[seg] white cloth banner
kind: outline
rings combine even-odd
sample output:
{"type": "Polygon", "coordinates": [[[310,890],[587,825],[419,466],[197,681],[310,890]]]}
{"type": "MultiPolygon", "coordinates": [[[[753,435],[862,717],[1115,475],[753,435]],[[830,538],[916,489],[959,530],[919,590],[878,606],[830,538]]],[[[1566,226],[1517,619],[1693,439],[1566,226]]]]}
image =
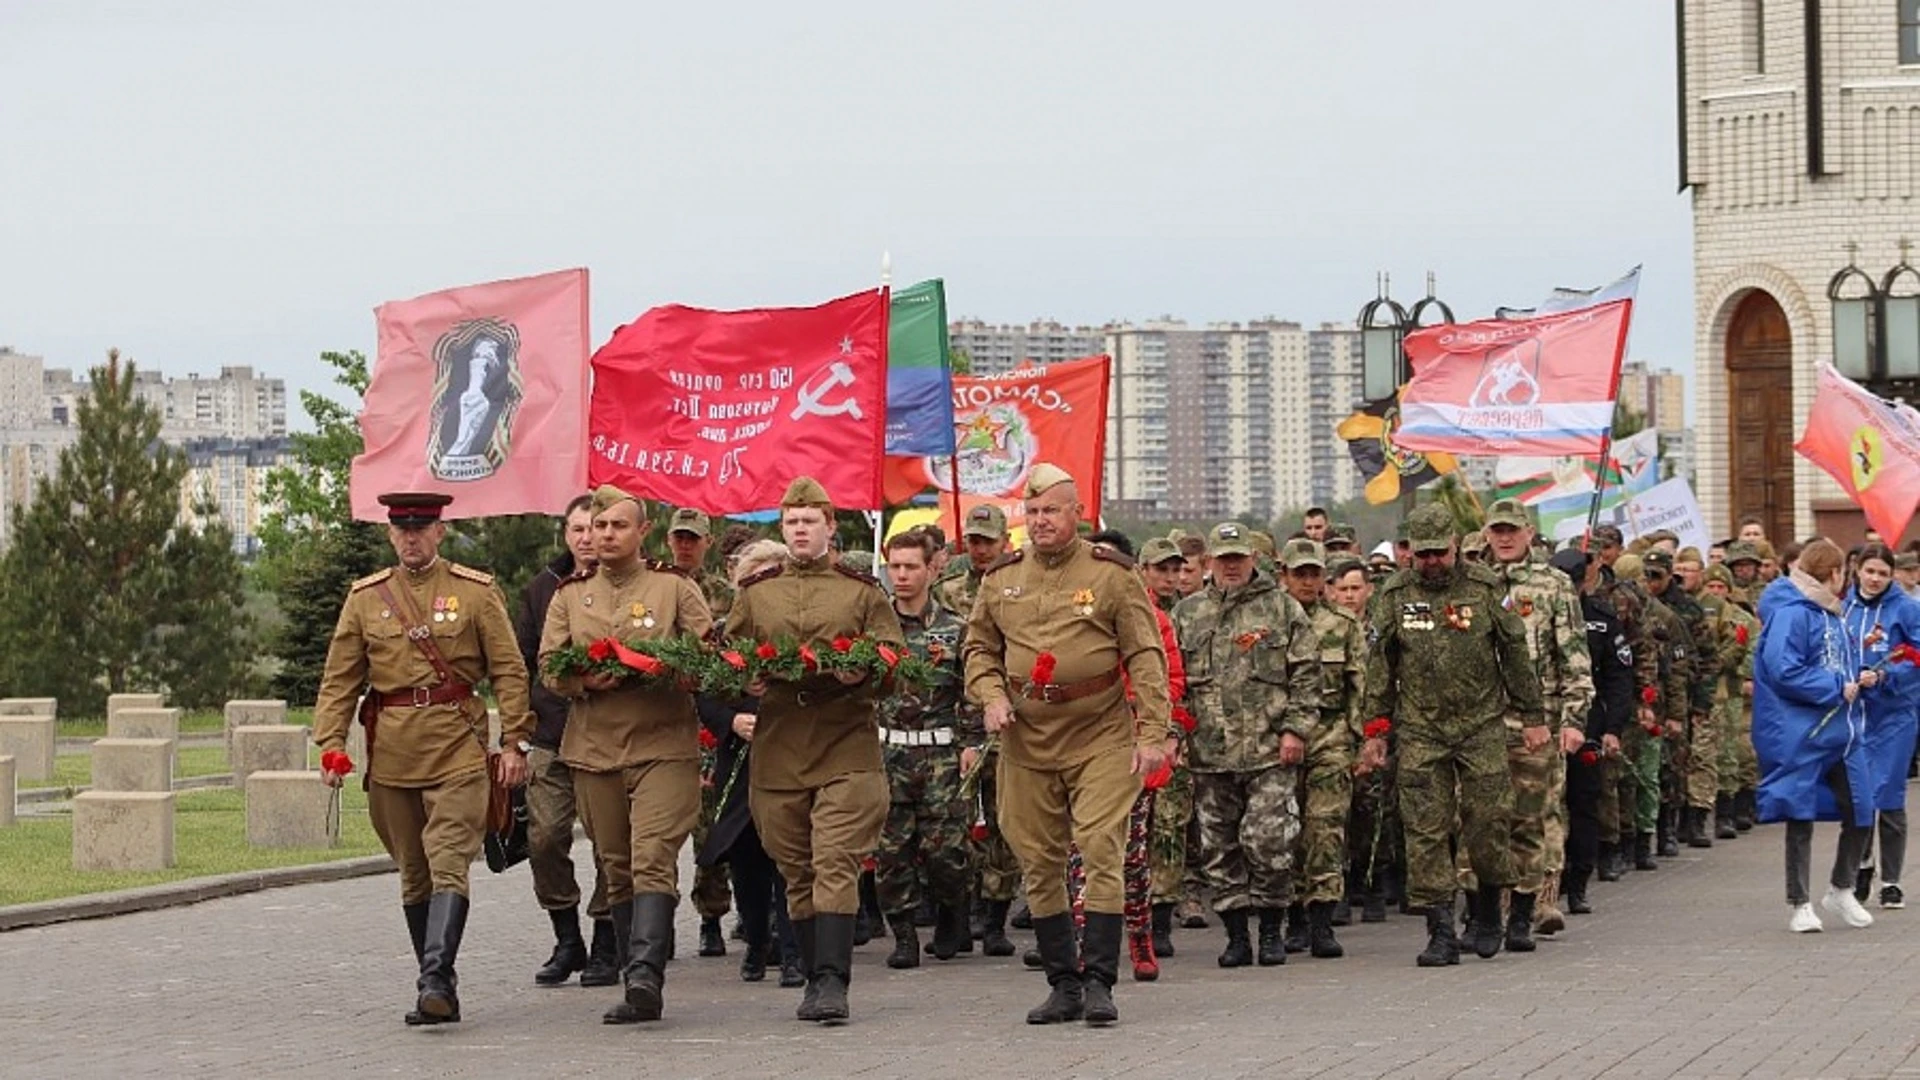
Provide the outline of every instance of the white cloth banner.
{"type": "Polygon", "coordinates": [[[1704,554],[1712,544],[1706,521],[1693,492],[1685,479],[1675,478],[1656,485],[1627,502],[1622,532],[1627,541],[1662,528],[1678,535],[1681,547],[1694,547],[1704,554]]]}

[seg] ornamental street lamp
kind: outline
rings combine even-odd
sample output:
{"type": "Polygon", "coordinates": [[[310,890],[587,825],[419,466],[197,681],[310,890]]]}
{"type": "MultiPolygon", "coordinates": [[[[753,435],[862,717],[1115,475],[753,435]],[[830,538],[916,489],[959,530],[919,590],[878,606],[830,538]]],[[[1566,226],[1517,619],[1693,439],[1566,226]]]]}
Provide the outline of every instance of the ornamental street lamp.
{"type": "Polygon", "coordinates": [[[1435,277],[1430,271],[1426,277],[1426,295],[1409,311],[1390,298],[1390,275],[1377,276],[1375,298],[1363,306],[1357,320],[1362,340],[1362,400],[1371,401],[1392,397],[1407,380],[1409,373],[1403,338],[1408,332],[1455,321],[1450,307],[1435,297],[1435,277]]]}
{"type": "Polygon", "coordinates": [[[1904,239],[1899,243],[1900,261],[1877,281],[1857,265],[1857,245],[1848,244],[1849,264],[1833,276],[1827,290],[1832,322],[1834,366],[1843,374],[1884,397],[1913,397],[1920,388],[1920,271],[1909,263],[1910,242],[1904,239]]]}

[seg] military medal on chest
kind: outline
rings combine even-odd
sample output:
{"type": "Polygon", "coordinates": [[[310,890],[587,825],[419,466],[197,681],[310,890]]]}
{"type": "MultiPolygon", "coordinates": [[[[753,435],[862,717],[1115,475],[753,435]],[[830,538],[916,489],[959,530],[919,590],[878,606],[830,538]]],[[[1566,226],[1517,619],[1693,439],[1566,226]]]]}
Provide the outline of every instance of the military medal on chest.
{"type": "Polygon", "coordinates": [[[1083,588],[1078,590],[1073,594],[1072,599],[1076,612],[1083,616],[1091,615],[1094,609],[1095,595],[1091,589],[1083,588]]]}
{"type": "Polygon", "coordinates": [[[1445,609],[1445,615],[1448,625],[1458,631],[1467,631],[1471,629],[1473,617],[1473,609],[1471,605],[1458,605],[1448,604],[1445,609]]]}
{"type": "Polygon", "coordinates": [[[644,603],[636,602],[630,605],[630,625],[637,628],[653,628],[656,624],[656,620],[644,603]]]}
{"type": "Polygon", "coordinates": [[[433,621],[437,623],[451,622],[458,618],[458,597],[448,596],[444,597],[436,596],[432,600],[433,621]]]}

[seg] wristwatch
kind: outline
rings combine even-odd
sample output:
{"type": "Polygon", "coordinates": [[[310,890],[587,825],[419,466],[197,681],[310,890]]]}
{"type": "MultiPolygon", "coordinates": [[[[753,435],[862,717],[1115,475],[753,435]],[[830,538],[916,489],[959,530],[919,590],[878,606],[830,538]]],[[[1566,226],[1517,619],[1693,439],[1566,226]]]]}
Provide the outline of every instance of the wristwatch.
{"type": "Polygon", "coordinates": [[[517,749],[523,754],[529,754],[534,747],[529,741],[522,739],[517,744],[517,749]]]}

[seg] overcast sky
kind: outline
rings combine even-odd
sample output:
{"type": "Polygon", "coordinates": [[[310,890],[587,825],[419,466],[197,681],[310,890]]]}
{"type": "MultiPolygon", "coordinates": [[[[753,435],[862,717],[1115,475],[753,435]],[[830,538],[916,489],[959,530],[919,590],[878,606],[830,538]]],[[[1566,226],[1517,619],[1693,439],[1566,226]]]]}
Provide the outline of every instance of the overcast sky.
{"type": "Polygon", "coordinates": [[[1595,6],[1554,0],[944,3],[375,2],[0,0],[0,343],[81,369],[114,345],[173,376],[245,364],[318,389],[321,350],[374,347],[373,306],[445,287],[581,265],[591,268],[595,342],[648,307],[672,301],[719,308],[816,303],[875,283],[881,251],[892,251],[897,282],[944,276],[953,314],[1000,322],[1287,317],[1307,323],[1352,319],[1385,268],[1402,303],[1418,299],[1426,269],[1462,319],[1537,300],[1553,285],[1595,286],[1645,263],[1631,356],[1691,371],[1691,255],[1687,198],[1676,193],[1672,7],[1649,0],[1595,6]]]}

